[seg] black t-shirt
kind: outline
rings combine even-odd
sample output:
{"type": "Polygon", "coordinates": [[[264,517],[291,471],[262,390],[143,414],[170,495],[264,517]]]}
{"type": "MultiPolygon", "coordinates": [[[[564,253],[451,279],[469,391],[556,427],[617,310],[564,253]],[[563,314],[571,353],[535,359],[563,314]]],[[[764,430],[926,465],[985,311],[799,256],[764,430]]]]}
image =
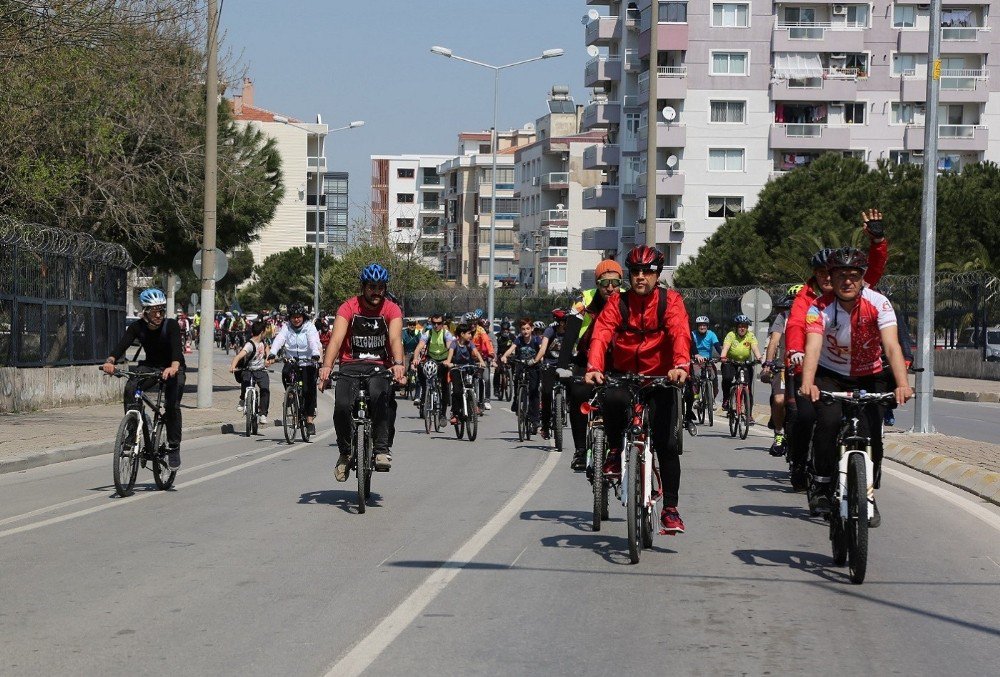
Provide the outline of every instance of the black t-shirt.
{"type": "Polygon", "coordinates": [[[547,338],[549,341],[543,361],[546,365],[551,366],[556,365],[559,359],[564,337],[564,333],[558,332],[556,322],[547,327],[542,338],[547,338]]]}
{"type": "Polygon", "coordinates": [[[123,337],[111,354],[118,362],[136,339],[143,348],[144,358],[138,364],[165,370],[172,362],[177,361],[183,370],[185,363],[180,330],[176,319],[166,318],[159,328],[151,329],[144,318],[140,318],[128,327],[123,337]]]}

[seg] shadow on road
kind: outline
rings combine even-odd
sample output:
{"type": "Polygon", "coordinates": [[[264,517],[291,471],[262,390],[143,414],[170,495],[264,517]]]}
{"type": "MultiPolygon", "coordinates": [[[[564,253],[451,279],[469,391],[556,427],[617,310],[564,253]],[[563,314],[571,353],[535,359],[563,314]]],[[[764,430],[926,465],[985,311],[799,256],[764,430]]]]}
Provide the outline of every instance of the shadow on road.
{"type": "Polygon", "coordinates": [[[539,510],[537,511],[525,511],[520,514],[520,519],[527,521],[543,521],[563,524],[579,531],[592,532],[592,513],[580,511],[539,510]]]}
{"type": "MultiPolygon", "coordinates": [[[[357,490],[341,490],[329,489],[303,493],[297,502],[301,504],[313,504],[332,505],[348,513],[357,514],[357,490]]],[[[381,495],[373,491],[368,498],[367,507],[382,507],[381,495]]]]}
{"type": "Polygon", "coordinates": [[[746,484],[742,487],[748,491],[757,492],[772,492],[793,494],[797,493],[789,484],[746,484]]]}
{"type": "Polygon", "coordinates": [[[726,469],[724,470],[731,478],[744,479],[748,479],[769,480],[775,482],[788,482],[788,472],[785,470],[780,470],[740,469],[726,469]]]}
{"type": "Polygon", "coordinates": [[[819,524],[825,523],[823,519],[819,517],[812,517],[807,507],[780,506],[764,505],[737,505],[729,507],[729,511],[735,514],[746,516],[767,516],[782,517],[794,519],[800,519],[819,524]]]}
{"type": "Polygon", "coordinates": [[[744,564],[752,566],[765,567],[782,567],[805,571],[831,582],[843,583],[849,580],[846,573],[839,573],[835,570],[830,571],[835,567],[832,557],[811,552],[782,550],[737,550],[732,553],[744,564]]]}
{"type": "MultiPolygon", "coordinates": [[[[598,533],[584,534],[577,534],[561,535],[546,537],[539,540],[543,547],[579,549],[590,550],[601,556],[607,563],[626,566],[632,566],[629,559],[627,538],[619,536],[613,536],[606,533],[598,533]]],[[[664,553],[676,554],[676,551],[654,545],[651,549],[643,549],[643,552],[664,553]]]]}

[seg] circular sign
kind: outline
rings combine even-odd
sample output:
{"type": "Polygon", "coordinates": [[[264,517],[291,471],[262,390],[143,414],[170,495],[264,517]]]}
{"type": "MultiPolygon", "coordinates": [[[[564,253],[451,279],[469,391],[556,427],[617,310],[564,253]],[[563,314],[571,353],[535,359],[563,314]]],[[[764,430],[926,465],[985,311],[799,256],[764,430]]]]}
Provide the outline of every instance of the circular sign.
{"type": "MultiPolygon", "coordinates": [[[[214,279],[217,282],[224,278],[228,270],[228,259],[226,253],[220,249],[215,250],[215,270],[214,279]]],[[[202,274],[202,263],[203,251],[199,250],[196,254],[193,261],[193,269],[196,276],[201,280],[202,274]]]]}
{"type": "Polygon", "coordinates": [[[197,305],[199,301],[199,295],[196,293],[192,293],[190,296],[190,303],[194,305],[197,305]]]}
{"type": "Polygon", "coordinates": [[[771,314],[772,308],[772,299],[766,291],[760,288],[755,288],[746,292],[741,299],[741,312],[753,320],[755,324],[763,321],[771,314]]]}
{"type": "Polygon", "coordinates": [[[181,288],[182,284],[182,282],[179,276],[174,276],[174,281],[173,290],[176,294],[181,288]]]}

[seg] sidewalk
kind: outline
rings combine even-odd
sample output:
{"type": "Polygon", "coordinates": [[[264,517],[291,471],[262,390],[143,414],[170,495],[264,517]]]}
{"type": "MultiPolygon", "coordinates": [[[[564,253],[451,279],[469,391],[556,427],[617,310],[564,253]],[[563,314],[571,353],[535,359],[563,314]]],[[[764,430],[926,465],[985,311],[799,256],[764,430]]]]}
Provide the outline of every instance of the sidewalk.
{"type": "MultiPolygon", "coordinates": [[[[110,404],[58,408],[18,414],[0,414],[0,473],[12,472],[60,461],[86,457],[110,452],[114,438],[123,415],[122,402],[110,404]]],[[[213,374],[213,407],[206,409],[197,409],[197,390],[198,374],[196,369],[187,371],[185,393],[181,401],[184,440],[225,432],[223,427],[242,424],[242,416],[236,410],[240,387],[225,367],[216,365],[213,374]]],[[[120,378],[119,382],[123,390],[126,382],[120,378]]]]}
{"type": "MultiPolygon", "coordinates": [[[[934,397],[965,401],[986,402],[1000,402],[1000,381],[981,380],[939,376],[935,375],[934,380],[934,397]]],[[[914,384],[914,376],[911,375],[911,384],[914,384]]]]}

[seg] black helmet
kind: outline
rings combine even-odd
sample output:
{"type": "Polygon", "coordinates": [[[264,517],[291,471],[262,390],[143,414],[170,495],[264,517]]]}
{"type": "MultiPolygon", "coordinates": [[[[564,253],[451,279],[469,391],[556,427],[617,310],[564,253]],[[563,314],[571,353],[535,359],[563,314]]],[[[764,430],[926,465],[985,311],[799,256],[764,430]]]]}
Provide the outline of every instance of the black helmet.
{"type": "Polygon", "coordinates": [[[831,248],[824,248],[817,251],[811,258],[810,263],[811,269],[823,268],[827,267],[827,263],[830,256],[835,250],[831,248]]]}
{"type": "Polygon", "coordinates": [[[500,324],[500,329],[503,330],[509,330],[511,326],[511,323],[507,320],[503,320],[500,324]]]}
{"type": "Polygon", "coordinates": [[[863,271],[867,269],[868,265],[867,255],[862,251],[856,248],[847,246],[833,251],[828,257],[827,264],[827,269],[850,268],[859,269],[863,271]]]}
{"type": "Polygon", "coordinates": [[[289,318],[295,315],[299,315],[306,316],[305,308],[304,304],[300,302],[294,302],[289,305],[288,310],[288,314],[289,318]]]}

